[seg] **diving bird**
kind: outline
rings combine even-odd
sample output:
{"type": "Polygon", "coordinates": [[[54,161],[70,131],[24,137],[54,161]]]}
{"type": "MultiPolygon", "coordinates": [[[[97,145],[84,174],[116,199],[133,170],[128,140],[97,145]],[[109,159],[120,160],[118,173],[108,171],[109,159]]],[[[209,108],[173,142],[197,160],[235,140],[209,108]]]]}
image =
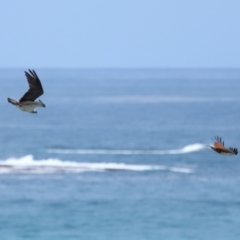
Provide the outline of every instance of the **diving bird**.
{"type": "Polygon", "coordinates": [[[31,113],[37,113],[37,110],[36,112],[35,108],[40,107],[46,107],[44,103],[40,100],[36,101],[35,100],[42,95],[43,95],[44,91],[43,90],[42,85],[35,71],[29,69],[29,73],[25,71],[25,75],[27,79],[29,85],[29,89],[23,96],[19,101],[14,100],[10,98],[7,99],[9,103],[10,103],[18,107],[20,110],[31,113]]]}
{"type": "Polygon", "coordinates": [[[230,156],[239,154],[238,153],[238,149],[237,148],[233,148],[231,147],[227,148],[224,146],[224,142],[221,138],[217,136],[216,138],[215,136],[215,141],[213,145],[214,146],[208,145],[212,150],[213,150],[218,153],[222,155],[226,155],[230,156]]]}

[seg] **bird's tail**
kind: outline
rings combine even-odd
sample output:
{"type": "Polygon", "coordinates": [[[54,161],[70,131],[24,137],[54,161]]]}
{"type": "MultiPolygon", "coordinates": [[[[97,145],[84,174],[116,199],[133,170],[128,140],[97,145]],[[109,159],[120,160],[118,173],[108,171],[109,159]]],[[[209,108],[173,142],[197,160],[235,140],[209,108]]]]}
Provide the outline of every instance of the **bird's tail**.
{"type": "Polygon", "coordinates": [[[46,106],[39,98],[39,102],[42,103],[42,107],[46,107],[46,106]]]}
{"type": "Polygon", "coordinates": [[[208,147],[212,149],[213,149],[213,146],[209,145],[205,145],[208,147]]]}
{"type": "Polygon", "coordinates": [[[8,102],[14,105],[19,105],[17,101],[10,98],[6,99],[8,100],[8,102]]]}

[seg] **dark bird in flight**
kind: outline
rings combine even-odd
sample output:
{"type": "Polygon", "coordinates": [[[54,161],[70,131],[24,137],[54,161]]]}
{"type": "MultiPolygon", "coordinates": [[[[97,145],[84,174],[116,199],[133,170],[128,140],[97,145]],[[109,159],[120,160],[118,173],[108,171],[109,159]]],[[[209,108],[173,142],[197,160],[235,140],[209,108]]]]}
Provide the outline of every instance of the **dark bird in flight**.
{"type": "Polygon", "coordinates": [[[43,95],[44,92],[40,80],[37,75],[35,71],[29,69],[29,73],[25,71],[25,75],[27,79],[29,85],[29,89],[23,96],[19,101],[14,100],[10,98],[7,99],[9,103],[10,103],[18,107],[20,110],[31,113],[37,113],[37,110],[36,112],[35,108],[40,107],[45,107],[45,105],[41,100],[35,101],[36,99],[42,95],[43,95]]]}
{"type": "Polygon", "coordinates": [[[216,136],[218,137],[215,137],[215,141],[213,145],[214,146],[211,146],[209,145],[210,148],[216,152],[223,155],[229,155],[227,156],[237,155],[238,153],[238,149],[236,148],[231,148],[233,147],[226,148],[224,145],[224,141],[222,141],[220,137],[216,136]]]}

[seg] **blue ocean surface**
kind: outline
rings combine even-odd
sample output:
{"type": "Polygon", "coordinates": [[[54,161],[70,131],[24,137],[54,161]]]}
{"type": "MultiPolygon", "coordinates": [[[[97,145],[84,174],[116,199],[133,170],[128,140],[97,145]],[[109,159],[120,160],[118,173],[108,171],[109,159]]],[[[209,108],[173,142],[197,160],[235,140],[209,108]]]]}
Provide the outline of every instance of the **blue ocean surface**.
{"type": "Polygon", "coordinates": [[[46,108],[37,108],[38,114],[31,114],[23,112],[7,102],[7,96],[17,100],[27,91],[28,87],[24,74],[24,69],[1,69],[0,112],[0,239],[7,240],[33,239],[38,240],[162,240],[183,240],[187,239],[202,240],[240,240],[240,162],[239,155],[230,157],[219,155],[206,146],[212,144],[215,136],[221,136],[226,146],[240,148],[240,69],[190,69],[180,70],[168,69],[162,70],[152,69],[36,69],[46,93],[39,98],[46,104],[46,108]]]}

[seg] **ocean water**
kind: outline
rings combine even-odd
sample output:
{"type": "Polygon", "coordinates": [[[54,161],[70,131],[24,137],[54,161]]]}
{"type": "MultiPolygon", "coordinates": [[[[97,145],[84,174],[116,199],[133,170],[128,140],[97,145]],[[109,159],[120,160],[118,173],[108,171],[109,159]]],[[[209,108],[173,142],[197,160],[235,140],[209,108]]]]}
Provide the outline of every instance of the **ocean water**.
{"type": "Polygon", "coordinates": [[[41,80],[46,93],[39,98],[46,104],[46,108],[37,108],[38,114],[23,113],[7,102],[7,96],[18,100],[27,89],[27,83],[22,69],[1,69],[0,112],[0,239],[7,240],[33,239],[38,240],[86,240],[153,240],[164,239],[174,240],[197,239],[240,240],[240,160],[238,155],[230,157],[222,156],[209,149],[206,145],[212,143],[215,136],[223,137],[226,146],[240,148],[240,70],[229,69],[191,70],[182,70],[132,69],[127,70],[55,69],[35,69],[41,80]]]}

